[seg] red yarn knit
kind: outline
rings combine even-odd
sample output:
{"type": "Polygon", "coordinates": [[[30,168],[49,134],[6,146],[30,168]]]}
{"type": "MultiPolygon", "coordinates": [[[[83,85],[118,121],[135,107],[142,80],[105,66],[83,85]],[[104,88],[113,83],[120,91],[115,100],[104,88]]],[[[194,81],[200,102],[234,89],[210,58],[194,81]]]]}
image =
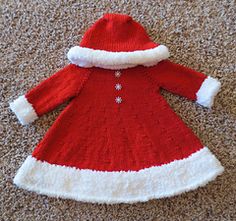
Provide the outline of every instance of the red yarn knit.
{"type": "Polygon", "coordinates": [[[71,63],[10,104],[11,108],[16,114],[22,124],[28,124],[70,99],[70,103],[63,111],[30,156],[26,160],[15,177],[14,183],[23,188],[51,196],[61,197],[90,202],[101,202],[110,203],[146,201],[153,198],[160,198],[175,195],[201,186],[212,180],[223,171],[223,167],[215,157],[173,111],[160,93],[161,88],[189,99],[207,107],[212,107],[214,97],[220,89],[220,84],[217,80],[191,69],[167,60],[169,53],[167,47],[152,42],[142,26],[127,15],[106,14],[103,18],[99,19],[86,33],[80,45],[70,49],[68,56],[71,63]]]}
{"type": "Polygon", "coordinates": [[[84,169],[115,171],[139,170],[153,166],[157,166],[168,163],[174,160],[183,159],[204,146],[177,116],[159,93],[159,88],[162,86],[172,91],[195,101],[197,91],[207,76],[166,61],[162,61],[154,68],[137,67],[121,71],[121,75],[119,79],[115,77],[115,71],[96,68],[84,70],[74,65],[70,65],[35,88],[26,95],[27,100],[31,103],[39,116],[52,109],[70,97],[74,97],[70,103],[53,125],[33,153],[34,158],[53,164],[64,165],[84,169]],[[123,99],[121,105],[114,102],[117,95],[123,99]],[[119,82],[122,86],[122,90],[115,90],[115,86],[119,82]],[[37,98],[40,93],[40,99],[37,98]]]}

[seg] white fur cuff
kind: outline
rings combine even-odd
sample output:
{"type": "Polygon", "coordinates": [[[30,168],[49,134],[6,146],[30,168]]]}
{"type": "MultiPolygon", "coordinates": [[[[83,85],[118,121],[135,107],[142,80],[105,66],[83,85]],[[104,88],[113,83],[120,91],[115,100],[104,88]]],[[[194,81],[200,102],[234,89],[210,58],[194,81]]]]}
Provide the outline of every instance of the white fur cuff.
{"type": "Polygon", "coordinates": [[[21,96],[12,102],[10,104],[10,108],[16,115],[21,124],[24,125],[28,124],[32,122],[38,118],[38,117],[32,105],[28,102],[27,98],[23,95],[24,96],[21,96]]]}
{"type": "Polygon", "coordinates": [[[197,95],[197,103],[198,103],[203,106],[210,108],[212,107],[214,100],[214,98],[219,91],[221,86],[221,84],[218,80],[211,77],[207,77],[203,82],[201,86],[196,95],[197,95]]]}

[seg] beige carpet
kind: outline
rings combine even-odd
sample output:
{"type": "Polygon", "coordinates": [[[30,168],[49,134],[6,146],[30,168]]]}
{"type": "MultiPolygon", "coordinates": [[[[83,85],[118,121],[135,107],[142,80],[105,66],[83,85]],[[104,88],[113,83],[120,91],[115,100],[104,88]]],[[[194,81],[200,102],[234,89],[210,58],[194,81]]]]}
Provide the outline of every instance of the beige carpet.
{"type": "Polygon", "coordinates": [[[88,1],[35,1],[31,0],[15,1],[6,0],[1,2],[1,69],[0,88],[1,92],[0,129],[1,144],[0,155],[0,195],[1,203],[0,220],[8,221],[61,220],[166,220],[205,220],[236,220],[235,208],[236,190],[235,168],[236,107],[236,69],[235,64],[236,26],[235,21],[236,7],[234,1],[223,0],[197,1],[159,1],[153,0],[127,1],[123,0],[109,1],[104,0],[88,1]],[[70,47],[77,43],[86,29],[105,12],[117,12],[130,14],[145,26],[152,39],[169,47],[172,55],[171,60],[188,66],[217,78],[222,82],[222,89],[215,100],[215,104],[212,110],[205,109],[183,98],[164,92],[163,94],[173,108],[220,160],[226,169],[224,174],[206,186],[199,189],[176,197],[128,205],[100,205],[57,199],[39,195],[16,188],[12,183],[13,178],[16,171],[24,160],[28,156],[61,111],[63,106],[44,116],[29,126],[21,126],[8,108],[8,101],[13,100],[68,63],[66,53],[70,47]]]}

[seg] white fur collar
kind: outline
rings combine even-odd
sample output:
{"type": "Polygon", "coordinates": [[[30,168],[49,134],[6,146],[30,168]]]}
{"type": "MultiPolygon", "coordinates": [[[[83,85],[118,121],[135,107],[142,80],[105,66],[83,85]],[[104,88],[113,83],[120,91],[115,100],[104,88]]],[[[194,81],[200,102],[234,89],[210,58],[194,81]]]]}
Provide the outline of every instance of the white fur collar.
{"type": "Polygon", "coordinates": [[[151,49],[132,51],[134,52],[113,52],[102,50],[97,50],[89,48],[78,46],[72,47],[69,51],[67,55],[68,59],[73,63],[81,67],[98,67],[108,69],[123,69],[138,66],[136,65],[152,66],[165,59],[169,58],[169,52],[167,47],[163,45],[160,45],[156,47],[151,49]]]}

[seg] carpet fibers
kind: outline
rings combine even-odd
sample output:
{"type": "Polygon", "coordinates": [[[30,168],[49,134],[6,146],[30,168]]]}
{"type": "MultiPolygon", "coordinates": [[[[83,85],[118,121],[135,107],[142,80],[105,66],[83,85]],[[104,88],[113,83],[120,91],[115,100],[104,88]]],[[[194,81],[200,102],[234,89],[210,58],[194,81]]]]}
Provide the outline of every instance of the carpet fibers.
{"type": "Polygon", "coordinates": [[[236,69],[235,65],[236,25],[235,21],[236,7],[234,1],[226,0],[193,1],[145,0],[127,0],[61,1],[45,0],[39,1],[25,0],[19,1],[1,0],[1,52],[0,99],[1,103],[0,118],[0,219],[5,221],[44,220],[133,220],[221,220],[236,220],[235,208],[236,190],[235,164],[236,128],[236,69]],[[152,200],[145,203],[109,205],[84,203],[47,197],[20,189],[13,185],[13,178],[17,170],[54,121],[65,105],[42,117],[34,123],[28,126],[21,126],[14,115],[8,108],[8,102],[18,97],[68,63],[66,52],[80,40],[86,28],[106,12],[126,13],[132,16],[144,26],[153,40],[169,47],[172,61],[177,62],[217,78],[222,82],[222,89],[216,98],[214,107],[209,110],[185,99],[163,91],[163,95],[175,111],[200,138],[205,145],[216,155],[225,168],[225,172],[214,181],[203,187],[176,197],[158,200],[152,200]]]}

